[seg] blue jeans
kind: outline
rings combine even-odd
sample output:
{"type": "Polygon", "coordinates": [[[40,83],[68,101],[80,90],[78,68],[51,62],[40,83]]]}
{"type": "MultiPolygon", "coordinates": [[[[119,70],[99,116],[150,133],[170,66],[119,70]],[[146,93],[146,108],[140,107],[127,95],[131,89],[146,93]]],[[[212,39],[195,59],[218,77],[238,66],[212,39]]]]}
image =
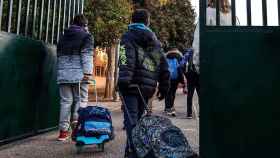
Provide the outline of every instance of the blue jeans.
{"type": "Polygon", "coordinates": [[[80,106],[87,106],[88,100],[88,85],[86,84],[81,84],[80,87],[80,91],[79,88],[79,84],[77,83],[75,84],[61,84],[59,85],[60,101],[60,115],[59,126],[59,130],[66,131],[68,131],[70,127],[70,118],[72,117],[72,120],[78,120],[78,110],[80,106]],[[73,109],[72,115],[71,114],[71,110],[73,109]],[[80,96],[79,94],[80,92],[80,96]]]}
{"type": "MultiPolygon", "coordinates": [[[[124,95],[123,98],[126,105],[124,108],[123,113],[124,111],[124,121],[127,137],[127,142],[126,149],[125,149],[128,154],[129,151],[129,158],[137,158],[137,155],[134,148],[132,141],[132,130],[136,125],[139,119],[140,119],[144,112],[144,106],[145,106],[140,96],[138,95],[124,95]]],[[[147,98],[146,98],[145,99],[146,104],[148,100],[147,98]]]]}

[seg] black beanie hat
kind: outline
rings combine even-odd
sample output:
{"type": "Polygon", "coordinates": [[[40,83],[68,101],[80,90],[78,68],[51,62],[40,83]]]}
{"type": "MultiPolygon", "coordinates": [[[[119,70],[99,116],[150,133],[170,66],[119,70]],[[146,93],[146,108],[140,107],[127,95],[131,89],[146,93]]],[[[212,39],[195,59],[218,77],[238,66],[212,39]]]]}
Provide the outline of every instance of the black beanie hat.
{"type": "Polygon", "coordinates": [[[148,25],[150,16],[150,13],[145,9],[137,9],[132,15],[132,23],[142,23],[146,25],[148,25]]]}

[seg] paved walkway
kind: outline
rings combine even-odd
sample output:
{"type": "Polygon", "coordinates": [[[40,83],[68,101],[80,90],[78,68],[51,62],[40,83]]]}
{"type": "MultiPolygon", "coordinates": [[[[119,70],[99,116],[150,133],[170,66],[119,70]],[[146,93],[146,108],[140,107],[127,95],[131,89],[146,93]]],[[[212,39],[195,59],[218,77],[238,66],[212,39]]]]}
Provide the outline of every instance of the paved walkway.
{"type": "MultiPolygon", "coordinates": [[[[122,114],[120,108],[120,103],[101,103],[108,107],[112,111],[113,123],[115,128],[116,136],[114,140],[105,145],[105,151],[104,153],[96,151],[96,147],[91,147],[87,148],[84,152],[79,155],[76,154],[75,145],[70,141],[64,142],[60,142],[56,141],[57,131],[52,132],[37,136],[33,137],[20,141],[4,146],[0,147],[0,158],[122,158],[124,154],[125,134],[122,128],[123,124],[122,123],[122,114]]],[[[170,118],[177,126],[181,128],[184,133],[187,137],[194,150],[198,151],[199,146],[198,129],[199,119],[195,119],[191,120],[186,119],[186,96],[178,92],[175,105],[177,113],[177,118],[170,118]]],[[[155,101],[153,110],[155,115],[162,115],[163,108],[164,102],[155,101]]],[[[195,102],[197,105],[197,98],[195,102]]]]}

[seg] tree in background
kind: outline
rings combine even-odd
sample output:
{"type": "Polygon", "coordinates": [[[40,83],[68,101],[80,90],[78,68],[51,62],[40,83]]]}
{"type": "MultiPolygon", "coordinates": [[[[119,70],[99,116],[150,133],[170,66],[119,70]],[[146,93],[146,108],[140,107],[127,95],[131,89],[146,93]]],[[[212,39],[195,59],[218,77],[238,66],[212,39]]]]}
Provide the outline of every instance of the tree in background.
{"type": "Polygon", "coordinates": [[[162,44],[163,48],[168,49],[166,48],[175,46],[182,51],[187,48],[191,47],[193,37],[195,18],[195,14],[193,9],[189,0],[133,0],[137,7],[142,7],[148,9],[151,13],[151,28],[157,35],[162,44]]]}
{"type": "Polygon", "coordinates": [[[89,18],[89,29],[94,34],[95,40],[95,45],[101,47],[107,47],[108,63],[108,67],[106,75],[106,85],[104,97],[107,98],[112,98],[112,89],[114,84],[113,73],[115,64],[116,46],[121,36],[127,29],[133,9],[132,1],[134,4],[134,8],[139,8],[139,7],[148,9],[151,13],[151,28],[157,35],[165,49],[171,46],[177,46],[181,51],[191,46],[193,36],[195,16],[194,11],[189,0],[86,0],[84,14],[89,18]]]}
{"type": "Polygon", "coordinates": [[[94,33],[95,41],[95,46],[104,47],[106,48],[108,57],[108,64],[106,74],[106,85],[104,97],[105,98],[111,99],[113,90],[114,80],[114,72],[116,63],[115,62],[116,51],[116,47],[121,36],[127,29],[132,11],[132,3],[128,0],[85,0],[85,8],[84,13],[89,21],[89,26],[90,32],[94,33]]]}
{"type": "Polygon", "coordinates": [[[89,28],[92,33],[94,33],[95,41],[95,45],[103,47],[111,47],[113,43],[114,44],[117,43],[120,37],[127,29],[132,11],[132,6],[129,0],[88,0],[86,1],[85,2],[85,8],[84,13],[88,19],[89,21],[89,28]]]}

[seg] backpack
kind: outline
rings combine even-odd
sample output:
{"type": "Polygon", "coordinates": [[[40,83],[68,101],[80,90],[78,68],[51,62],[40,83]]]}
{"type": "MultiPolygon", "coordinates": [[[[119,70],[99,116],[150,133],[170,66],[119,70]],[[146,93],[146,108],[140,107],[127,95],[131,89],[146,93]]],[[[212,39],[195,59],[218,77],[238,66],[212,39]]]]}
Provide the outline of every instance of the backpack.
{"type": "Polygon", "coordinates": [[[167,61],[169,66],[168,70],[169,68],[170,75],[172,80],[174,80],[178,79],[179,74],[178,76],[178,70],[179,64],[177,59],[175,58],[172,59],[167,59],[167,61]]]}
{"type": "Polygon", "coordinates": [[[190,145],[187,139],[183,133],[179,128],[172,124],[170,119],[159,116],[145,116],[137,123],[136,127],[133,128],[132,133],[132,142],[135,148],[138,157],[143,158],[147,157],[148,153],[152,153],[152,157],[161,158],[191,158],[197,155],[193,150],[190,145]]]}
{"type": "Polygon", "coordinates": [[[78,128],[77,135],[75,136],[97,137],[101,136],[102,135],[109,135],[109,139],[113,139],[114,135],[114,132],[112,124],[112,120],[110,111],[106,108],[95,106],[89,106],[85,108],[80,108],[78,112],[79,113],[79,117],[78,124],[80,125],[78,128]]]}

